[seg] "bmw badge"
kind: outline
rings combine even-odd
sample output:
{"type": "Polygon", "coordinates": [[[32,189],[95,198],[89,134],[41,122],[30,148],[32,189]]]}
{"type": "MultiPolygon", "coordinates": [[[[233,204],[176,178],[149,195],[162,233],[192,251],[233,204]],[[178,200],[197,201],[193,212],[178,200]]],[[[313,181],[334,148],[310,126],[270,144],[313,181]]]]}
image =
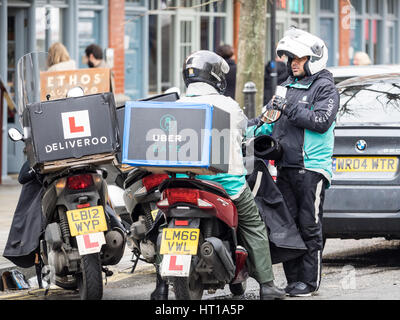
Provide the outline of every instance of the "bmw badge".
{"type": "Polygon", "coordinates": [[[357,150],[361,151],[365,151],[367,147],[367,142],[364,140],[359,140],[358,142],[357,140],[356,146],[357,150]]]}

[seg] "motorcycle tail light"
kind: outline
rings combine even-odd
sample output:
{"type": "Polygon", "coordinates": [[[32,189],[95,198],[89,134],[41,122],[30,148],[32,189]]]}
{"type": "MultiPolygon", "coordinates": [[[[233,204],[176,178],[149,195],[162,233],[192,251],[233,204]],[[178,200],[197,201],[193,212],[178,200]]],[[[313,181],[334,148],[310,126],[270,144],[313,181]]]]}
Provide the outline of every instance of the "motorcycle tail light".
{"type": "Polygon", "coordinates": [[[189,221],[187,220],[175,220],[175,226],[187,226],[189,225],[189,221]]]}
{"type": "Polygon", "coordinates": [[[73,190],[78,190],[85,189],[93,185],[94,184],[92,175],[90,174],[80,174],[82,175],[77,175],[68,177],[67,180],[67,185],[68,189],[73,190]]]}
{"type": "Polygon", "coordinates": [[[154,174],[147,176],[142,179],[143,186],[145,187],[147,191],[149,191],[163,182],[164,180],[169,178],[170,177],[166,174],[154,174]]]}
{"type": "Polygon", "coordinates": [[[166,192],[166,197],[168,200],[169,205],[171,205],[175,203],[188,203],[196,205],[198,204],[198,200],[200,196],[199,191],[197,190],[191,189],[178,188],[174,189],[167,189],[166,192]]]}
{"type": "Polygon", "coordinates": [[[83,204],[79,204],[76,206],[78,210],[79,209],[86,208],[90,207],[90,203],[87,203],[83,204]]]}
{"type": "Polygon", "coordinates": [[[166,208],[176,203],[187,203],[195,205],[202,209],[210,209],[214,208],[214,205],[207,201],[200,198],[200,191],[193,189],[177,188],[175,189],[167,189],[164,193],[164,198],[160,202],[156,203],[159,208],[166,208]]]}

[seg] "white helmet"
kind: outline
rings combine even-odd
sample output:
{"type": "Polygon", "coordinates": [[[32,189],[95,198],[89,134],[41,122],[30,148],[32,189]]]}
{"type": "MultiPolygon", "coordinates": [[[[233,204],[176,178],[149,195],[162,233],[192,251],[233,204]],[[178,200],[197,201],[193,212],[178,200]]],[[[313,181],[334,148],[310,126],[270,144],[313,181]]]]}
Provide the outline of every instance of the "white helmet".
{"type": "Polygon", "coordinates": [[[305,71],[308,76],[315,74],[326,68],[328,57],[328,50],[323,40],[305,31],[292,27],[285,33],[285,34],[283,39],[280,40],[277,47],[277,55],[280,57],[285,54],[289,59],[288,67],[291,74],[292,74],[291,67],[291,61],[296,55],[299,59],[306,56],[310,57],[304,67],[305,71]]]}

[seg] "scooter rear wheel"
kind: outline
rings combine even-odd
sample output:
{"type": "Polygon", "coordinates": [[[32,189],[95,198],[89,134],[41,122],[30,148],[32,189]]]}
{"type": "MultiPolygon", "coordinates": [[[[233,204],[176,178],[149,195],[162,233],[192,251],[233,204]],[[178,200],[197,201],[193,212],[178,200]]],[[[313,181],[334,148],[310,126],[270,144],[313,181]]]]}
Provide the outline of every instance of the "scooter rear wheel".
{"type": "Polygon", "coordinates": [[[101,300],[103,295],[103,288],[102,277],[101,262],[99,253],[95,253],[82,256],[81,261],[81,273],[77,275],[77,280],[79,292],[81,300],[101,300]]]}
{"type": "Polygon", "coordinates": [[[246,290],[247,285],[247,281],[243,281],[243,282],[235,284],[229,284],[229,286],[231,293],[235,296],[240,296],[244,294],[246,290]]]}
{"type": "Polygon", "coordinates": [[[192,267],[190,272],[189,277],[173,277],[172,283],[174,288],[175,296],[177,300],[201,300],[203,293],[203,284],[201,278],[195,271],[193,267],[192,267]]]}

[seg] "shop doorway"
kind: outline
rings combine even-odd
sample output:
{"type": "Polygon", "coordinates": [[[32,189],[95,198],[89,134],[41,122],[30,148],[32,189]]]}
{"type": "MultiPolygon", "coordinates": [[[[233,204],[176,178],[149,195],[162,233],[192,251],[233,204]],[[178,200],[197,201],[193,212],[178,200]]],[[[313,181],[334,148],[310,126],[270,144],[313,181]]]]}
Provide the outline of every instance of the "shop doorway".
{"type": "Polygon", "coordinates": [[[143,47],[145,42],[144,39],[144,27],[145,21],[144,16],[141,12],[127,11],[125,19],[125,73],[125,80],[124,84],[125,88],[125,94],[134,100],[146,97],[145,88],[143,79],[145,79],[144,74],[145,70],[148,72],[144,62],[143,47]]]}

